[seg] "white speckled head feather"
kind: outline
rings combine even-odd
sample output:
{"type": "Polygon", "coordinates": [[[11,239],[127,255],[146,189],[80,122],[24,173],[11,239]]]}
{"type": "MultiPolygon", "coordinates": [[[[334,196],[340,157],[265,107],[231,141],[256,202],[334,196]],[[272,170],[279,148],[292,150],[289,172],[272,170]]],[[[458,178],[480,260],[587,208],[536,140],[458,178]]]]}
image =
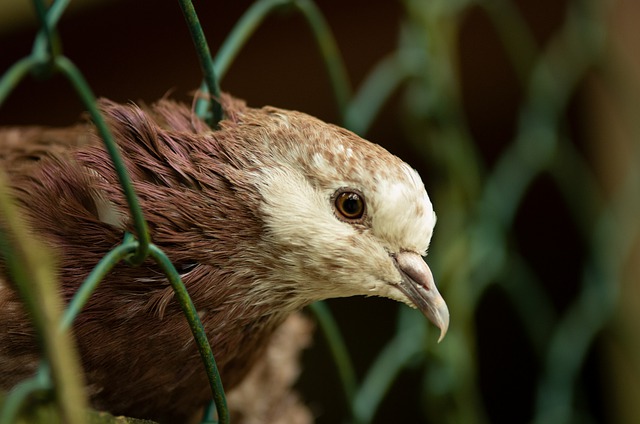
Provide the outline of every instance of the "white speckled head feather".
{"type": "MultiPolygon", "coordinates": [[[[416,171],[394,155],[346,130],[323,122],[304,114],[271,108],[257,111],[250,111],[239,119],[243,125],[253,125],[253,113],[260,114],[261,123],[254,140],[251,136],[246,142],[261,144],[271,157],[256,172],[256,183],[263,199],[261,209],[266,228],[264,238],[267,254],[278,256],[272,277],[278,281],[289,281],[296,295],[291,297],[292,307],[326,298],[359,295],[374,295],[388,297],[422,309],[419,302],[403,288],[408,276],[395,258],[399,255],[425,256],[437,218],[423,183],[416,171]],[[335,208],[335,196],[341,189],[362,194],[366,207],[364,217],[355,223],[341,219],[335,208]],[[265,125],[264,112],[269,116],[269,124],[265,125]]],[[[433,282],[420,289],[440,298],[433,282]]],[[[257,290],[267,290],[259,283],[257,290]]]]}

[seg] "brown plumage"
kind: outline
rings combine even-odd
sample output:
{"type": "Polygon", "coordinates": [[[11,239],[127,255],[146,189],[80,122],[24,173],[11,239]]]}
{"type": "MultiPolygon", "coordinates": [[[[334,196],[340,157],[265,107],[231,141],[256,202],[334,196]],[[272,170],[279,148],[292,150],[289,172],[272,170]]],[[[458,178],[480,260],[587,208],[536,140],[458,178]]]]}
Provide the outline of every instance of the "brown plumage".
{"type": "MultiPolygon", "coordinates": [[[[252,109],[226,95],[223,100],[226,117],[218,131],[212,131],[185,106],[164,99],[149,110],[102,100],[101,107],[122,152],[148,223],[153,242],[165,251],[180,272],[207,331],[226,389],[236,386],[262,354],[273,332],[289,314],[318,299],[355,295],[380,295],[420,308],[445,334],[449,316],[423,260],[436,219],[419,176],[398,158],[347,131],[300,113],[270,108],[252,109]]],[[[113,413],[180,423],[210,399],[207,380],[190,332],[164,275],[150,260],[138,268],[119,264],[100,285],[74,326],[93,406],[113,413]]],[[[133,230],[125,201],[110,160],[92,126],[87,124],[63,130],[37,128],[0,130],[0,164],[9,176],[14,193],[34,232],[54,250],[60,264],[59,275],[65,298],[69,299],[101,257],[121,241],[125,230],[133,230]]],[[[0,387],[7,389],[36,371],[38,354],[33,333],[7,275],[5,263],[0,264],[0,387]]]]}

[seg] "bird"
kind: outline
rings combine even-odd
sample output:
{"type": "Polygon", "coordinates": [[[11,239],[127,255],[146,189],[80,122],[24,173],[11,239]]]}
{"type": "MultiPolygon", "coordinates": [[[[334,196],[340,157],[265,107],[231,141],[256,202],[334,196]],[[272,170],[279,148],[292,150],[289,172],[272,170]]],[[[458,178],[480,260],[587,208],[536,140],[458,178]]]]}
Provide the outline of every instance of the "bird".
{"type": "MultiPolygon", "coordinates": [[[[218,128],[210,128],[188,105],[165,98],[149,106],[100,99],[99,107],[123,157],[148,225],[151,241],[167,254],[182,278],[205,329],[226,390],[238,385],[263,353],[273,333],[292,314],[319,300],[353,296],[382,296],[418,309],[440,329],[442,339],[449,326],[449,313],[425,259],[437,218],[421,177],[412,167],[386,150],[345,129],[300,112],[271,107],[251,108],[243,101],[224,93],[219,100],[225,115],[218,128]]],[[[165,274],[149,259],[137,267],[119,263],[99,285],[73,325],[91,404],[99,410],[162,422],[184,422],[211,399],[210,387],[191,333],[165,274]]],[[[32,232],[55,253],[62,296],[68,302],[98,261],[135,229],[116,172],[95,126],[88,120],[67,128],[9,127],[0,130],[0,165],[8,177],[11,191],[32,232]]],[[[0,260],[0,388],[7,390],[37,371],[40,358],[36,336],[9,275],[4,258],[0,260]]]]}

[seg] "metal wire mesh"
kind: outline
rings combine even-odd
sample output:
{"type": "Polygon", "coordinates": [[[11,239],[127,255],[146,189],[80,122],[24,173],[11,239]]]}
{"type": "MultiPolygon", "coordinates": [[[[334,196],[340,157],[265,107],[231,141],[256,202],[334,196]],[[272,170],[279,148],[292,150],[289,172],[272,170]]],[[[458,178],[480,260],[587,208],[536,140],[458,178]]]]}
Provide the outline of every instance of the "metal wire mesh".
{"type": "MultiPolygon", "coordinates": [[[[312,306],[334,355],[352,422],[372,423],[391,386],[407,367],[414,366],[417,356],[423,360],[425,417],[431,422],[482,423],[491,421],[479,386],[476,318],[482,299],[498,286],[515,310],[541,369],[534,383],[533,406],[530,423],[564,423],[596,421],[591,410],[576,406],[580,389],[576,383],[595,338],[611,318],[616,305],[623,266],[638,238],[639,159],[636,144],[626,181],[609,201],[603,198],[597,180],[567,131],[570,102],[587,74],[602,64],[605,39],[607,4],[596,0],[569,0],[564,23],[543,48],[539,48],[518,7],[508,0],[404,0],[405,14],[398,48],[375,67],[353,94],[336,43],[315,2],[302,0],[259,0],[248,9],[229,34],[215,58],[210,55],[191,2],[181,1],[205,77],[195,111],[215,126],[221,115],[210,99],[218,96],[217,78],[223,78],[243,45],[268,15],[285,6],[302,14],[314,36],[329,76],[343,124],[364,136],[385,102],[398,90],[403,90],[410,138],[425,162],[436,165],[445,182],[432,193],[440,219],[429,259],[452,311],[452,330],[443,344],[435,345],[427,341],[428,328],[420,315],[402,308],[397,315],[397,330],[359,381],[338,327],[325,304],[312,306]],[[500,36],[524,94],[513,139],[490,167],[481,157],[465,118],[457,56],[460,18],[473,7],[482,9],[500,36]],[[588,246],[579,293],[561,313],[556,312],[530,261],[511,241],[516,216],[534,182],[542,176],[549,176],[565,201],[588,246]]],[[[0,81],[0,105],[26,74],[60,72],[70,79],[108,146],[113,143],[95,107],[92,94],[78,70],[60,53],[55,28],[68,2],[56,1],[48,8],[35,1],[42,25],[31,54],[8,70],[0,81]]],[[[97,266],[62,319],[66,328],[110,266],[124,259],[137,263],[149,255],[160,263],[179,290],[179,279],[171,264],[151,242],[125,172],[120,176],[136,223],[136,237],[130,236],[97,266]]],[[[223,394],[212,357],[205,354],[222,421],[226,423],[223,394]]],[[[197,334],[197,316],[187,307],[197,334]]],[[[113,149],[114,161],[118,167],[118,152],[113,149]]],[[[200,344],[208,348],[205,337],[200,344]]]]}
{"type": "MultiPolygon", "coordinates": [[[[212,351],[196,310],[177,271],[164,252],[150,242],[149,232],[130,179],[112,136],[97,107],[96,99],[81,73],[69,59],[62,55],[56,33],[56,26],[69,1],[55,1],[48,8],[42,0],[33,2],[42,28],[36,36],[32,53],[11,67],[0,80],[0,105],[14,87],[30,72],[41,74],[61,73],[68,79],[87,109],[111,157],[128,204],[136,232],[136,237],[126,233],[123,243],[115,248],[104,257],[81,286],[69,305],[60,326],[61,332],[67,332],[74,319],[106,273],[123,259],[133,265],[141,264],[148,257],[157,262],[170,281],[195,338],[209,379],[220,423],[229,423],[229,416],[223,389],[212,351]]],[[[45,365],[32,380],[36,385],[28,381],[20,385],[20,390],[13,390],[6,400],[1,418],[4,423],[15,422],[20,405],[34,389],[49,389],[65,394],[75,382],[57,379],[51,380],[48,374],[65,375],[59,368],[64,364],[50,359],[69,355],[55,351],[55,346],[46,351],[45,365]]],[[[196,46],[208,86],[214,95],[219,94],[209,51],[191,1],[180,1],[181,6],[196,46]]],[[[82,411],[77,408],[85,403],[71,397],[58,395],[61,410],[66,421],[72,423],[84,422],[82,411]]],[[[14,273],[24,298],[31,299],[37,291],[29,288],[28,276],[14,273]]],[[[221,107],[213,100],[211,109],[210,120],[214,128],[221,117],[221,107]]],[[[12,268],[29,269],[28,255],[23,258],[9,256],[16,263],[12,268]]],[[[37,310],[39,301],[27,300],[31,310],[37,310]]],[[[8,235],[3,234],[6,245],[8,235]]],[[[11,251],[17,247],[12,246],[7,250],[11,251]]],[[[35,325],[42,331],[42,325],[35,325]]]]}

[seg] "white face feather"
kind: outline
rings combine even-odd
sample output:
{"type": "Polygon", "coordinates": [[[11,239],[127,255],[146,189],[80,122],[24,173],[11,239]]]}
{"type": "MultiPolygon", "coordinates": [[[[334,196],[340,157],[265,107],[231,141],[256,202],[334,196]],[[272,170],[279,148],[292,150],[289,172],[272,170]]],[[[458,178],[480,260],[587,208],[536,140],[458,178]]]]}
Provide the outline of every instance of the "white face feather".
{"type": "Polygon", "coordinates": [[[425,255],[432,235],[436,219],[431,202],[417,172],[393,155],[345,130],[329,125],[303,114],[276,110],[272,115],[287,137],[276,140],[263,140],[272,157],[274,165],[260,170],[255,178],[263,201],[261,211],[265,224],[264,247],[274,258],[273,278],[280,282],[288,280],[295,289],[299,302],[304,304],[325,298],[358,295],[372,295],[388,297],[415,306],[396,286],[402,278],[391,256],[404,251],[425,255]],[[333,201],[336,191],[341,189],[353,189],[363,194],[366,204],[366,216],[363,223],[357,225],[338,218],[333,201]]]}
{"type": "Polygon", "coordinates": [[[430,200],[419,175],[404,162],[400,167],[406,178],[390,179],[382,179],[372,188],[368,203],[371,209],[372,230],[392,253],[404,250],[418,253],[422,256],[426,255],[436,221],[436,217],[430,200]]]}

